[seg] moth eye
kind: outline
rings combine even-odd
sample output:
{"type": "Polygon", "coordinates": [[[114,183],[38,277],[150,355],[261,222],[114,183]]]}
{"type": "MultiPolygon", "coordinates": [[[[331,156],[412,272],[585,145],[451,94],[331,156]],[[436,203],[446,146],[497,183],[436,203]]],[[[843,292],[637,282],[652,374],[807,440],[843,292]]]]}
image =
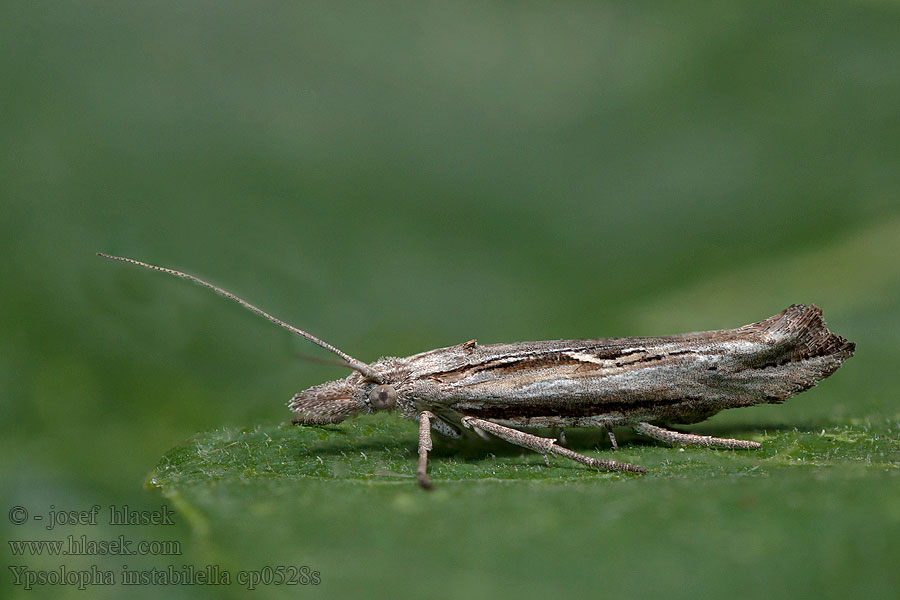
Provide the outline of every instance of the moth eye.
{"type": "Polygon", "coordinates": [[[389,385],[379,385],[372,390],[369,395],[369,399],[372,406],[377,409],[381,410],[393,407],[397,400],[398,395],[395,389],[389,385]]]}

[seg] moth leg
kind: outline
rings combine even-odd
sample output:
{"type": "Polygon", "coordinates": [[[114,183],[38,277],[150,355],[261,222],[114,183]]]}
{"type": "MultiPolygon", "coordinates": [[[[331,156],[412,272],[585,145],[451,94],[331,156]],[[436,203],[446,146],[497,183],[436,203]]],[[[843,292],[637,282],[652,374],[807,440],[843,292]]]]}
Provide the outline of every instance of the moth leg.
{"type": "Polygon", "coordinates": [[[482,429],[476,426],[470,428],[481,438],[486,441],[490,441],[490,436],[482,429]]]}
{"type": "Polygon", "coordinates": [[[440,434],[453,439],[457,439],[461,436],[455,429],[440,417],[432,415],[431,426],[432,430],[437,432],[440,434]]]}
{"type": "Polygon", "coordinates": [[[633,426],[634,431],[660,441],[672,444],[680,444],[693,446],[714,447],[734,449],[758,449],[762,445],[756,442],[733,439],[721,438],[676,432],[644,422],[641,422],[633,426]]]}
{"type": "Polygon", "coordinates": [[[540,437],[487,421],[473,417],[466,416],[461,419],[461,423],[468,428],[475,428],[484,430],[508,442],[537,451],[545,456],[549,454],[557,454],[588,466],[607,471],[626,471],[642,473],[646,473],[646,469],[640,466],[608,460],[595,459],[575,452],[556,444],[554,439],[540,437]]]}
{"type": "Polygon", "coordinates": [[[427,474],[427,464],[428,452],[432,449],[431,432],[431,419],[436,416],[428,411],[422,411],[418,416],[419,423],[418,446],[417,480],[420,486],[424,489],[432,489],[433,486],[427,474]]]}
{"type": "Polygon", "coordinates": [[[618,450],[620,445],[616,443],[616,435],[611,428],[607,428],[606,433],[609,437],[609,441],[613,446],[613,450],[618,450]]]}

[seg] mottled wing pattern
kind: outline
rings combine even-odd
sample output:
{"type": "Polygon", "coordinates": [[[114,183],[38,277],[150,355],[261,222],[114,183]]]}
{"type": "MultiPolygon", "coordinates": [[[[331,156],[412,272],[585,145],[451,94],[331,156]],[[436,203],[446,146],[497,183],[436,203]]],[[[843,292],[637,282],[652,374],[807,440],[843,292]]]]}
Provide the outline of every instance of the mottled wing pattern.
{"type": "Polygon", "coordinates": [[[550,426],[613,425],[644,421],[694,422],[726,408],[781,401],[812,386],[835,371],[853,352],[855,345],[828,331],[816,306],[795,305],[763,321],[735,329],[652,338],[624,338],[489,345],[460,350],[449,368],[429,370],[429,353],[410,358],[419,379],[444,417],[468,415],[514,425],[550,426]]]}

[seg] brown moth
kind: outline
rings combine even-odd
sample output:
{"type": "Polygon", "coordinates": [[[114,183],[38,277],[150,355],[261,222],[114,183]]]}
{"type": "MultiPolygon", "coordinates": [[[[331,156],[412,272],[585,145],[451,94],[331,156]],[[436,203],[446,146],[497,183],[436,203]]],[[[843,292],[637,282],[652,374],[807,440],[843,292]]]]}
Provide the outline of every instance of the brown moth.
{"type": "Polygon", "coordinates": [[[330,424],[360,413],[390,411],[419,422],[417,479],[424,489],[432,487],[427,472],[427,454],[432,448],[431,431],[454,438],[467,428],[483,436],[488,434],[547,455],[553,453],[601,470],[646,473],[644,467],[585,456],[561,446],[558,440],[525,433],[517,428],[604,427],[616,448],[613,427],[629,426],[641,434],[667,443],[740,449],[760,448],[756,442],[680,433],[666,428],[671,423],[698,423],[724,409],[767,403],[780,403],[832,374],[854,352],[855,344],[828,331],[818,306],[794,305],[762,321],[734,329],[681,334],[672,336],[550,341],[479,345],[475,340],[402,358],[387,357],[366,364],[312,335],[274,317],[226,291],[189,274],[127,258],[99,254],[104,257],[175,275],[202,285],[341,357],[343,365],[355,371],[347,377],[315,386],[296,394],[288,403],[295,424],[330,424]]]}

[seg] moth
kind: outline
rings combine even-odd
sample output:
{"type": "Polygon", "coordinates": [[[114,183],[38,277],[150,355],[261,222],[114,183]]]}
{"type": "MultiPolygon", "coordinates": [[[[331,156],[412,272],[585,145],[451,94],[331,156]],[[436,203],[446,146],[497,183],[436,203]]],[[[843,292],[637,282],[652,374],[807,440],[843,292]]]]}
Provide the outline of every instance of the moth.
{"type": "Polygon", "coordinates": [[[767,319],[738,328],[668,336],[483,344],[475,340],[402,358],[385,357],[367,364],[314,336],[267,313],[231,293],[185,272],[100,253],[103,257],[174,275],[197,283],[337,355],[352,373],[345,378],[317,385],[294,395],[288,403],[295,425],[335,424],[357,414],[389,411],[418,422],[417,482],[426,489],[433,487],[427,472],[427,456],[432,447],[432,432],[455,439],[468,429],[486,438],[488,434],[545,455],[558,455],[599,470],[647,473],[643,467],[612,460],[592,458],[563,447],[560,440],[527,433],[520,428],[556,428],[593,427],[606,429],[614,449],[618,447],[612,428],[630,426],[635,432],[666,443],[735,449],[758,449],[757,442],[690,434],[668,429],[673,424],[695,424],[725,409],[768,403],[780,403],[831,375],[855,351],[855,344],[829,331],[817,306],[796,304],[767,319]]]}

